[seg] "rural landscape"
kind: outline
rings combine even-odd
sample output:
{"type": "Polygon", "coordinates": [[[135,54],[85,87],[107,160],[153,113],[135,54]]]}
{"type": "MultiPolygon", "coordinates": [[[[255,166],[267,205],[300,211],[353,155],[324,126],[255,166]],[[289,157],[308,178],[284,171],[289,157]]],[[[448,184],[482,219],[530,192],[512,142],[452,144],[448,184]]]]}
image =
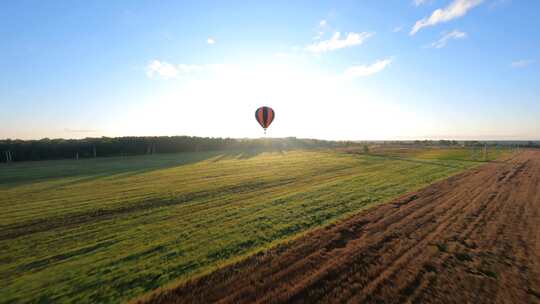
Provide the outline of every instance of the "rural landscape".
{"type": "Polygon", "coordinates": [[[331,303],[402,304],[423,303],[540,304],[540,31],[540,1],[479,0],[187,1],[112,1],[26,0],[0,2],[0,304],[117,304],[240,304],[331,303]]]}
{"type": "MultiPolygon", "coordinates": [[[[142,298],[141,302],[211,303],[220,299],[229,302],[302,302],[395,299],[399,302],[425,298],[431,293],[443,298],[466,287],[474,289],[481,285],[485,302],[518,298],[525,302],[538,300],[538,244],[533,242],[539,233],[538,220],[540,196],[540,151],[509,146],[452,146],[408,144],[374,144],[334,143],[334,148],[273,149],[286,141],[267,139],[266,149],[193,152],[115,157],[40,161],[3,164],[0,173],[2,268],[2,302],[119,302],[142,298]],[[494,293],[501,281],[509,285],[499,293],[494,293]]],[[[289,140],[289,145],[300,145],[302,140],[289,140]]]]}

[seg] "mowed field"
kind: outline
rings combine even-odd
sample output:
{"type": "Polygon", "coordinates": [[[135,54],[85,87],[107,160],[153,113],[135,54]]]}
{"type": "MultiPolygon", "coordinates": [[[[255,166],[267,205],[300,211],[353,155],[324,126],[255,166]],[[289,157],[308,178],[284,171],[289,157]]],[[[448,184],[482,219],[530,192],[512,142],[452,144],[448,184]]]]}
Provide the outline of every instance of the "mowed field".
{"type": "MultiPolygon", "coordinates": [[[[209,152],[112,158],[18,163],[0,166],[0,302],[119,302],[129,300],[162,286],[173,285],[232,263],[283,241],[300,235],[308,230],[349,216],[363,209],[386,201],[472,167],[483,164],[481,157],[465,149],[413,149],[395,155],[394,151],[376,151],[377,155],[366,155],[333,151],[230,152],[209,152]]],[[[494,159],[509,152],[498,150],[489,152],[489,159],[494,159]]]]}
{"type": "Polygon", "coordinates": [[[170,290],[157,293],[146,299],[148,303],[303,303],[540,303],[540,151],[529,150],[481,167],[477,167],[402,196],[389,202],[360,212],[345,220],[312,231],[298,238],[170,290]]]}

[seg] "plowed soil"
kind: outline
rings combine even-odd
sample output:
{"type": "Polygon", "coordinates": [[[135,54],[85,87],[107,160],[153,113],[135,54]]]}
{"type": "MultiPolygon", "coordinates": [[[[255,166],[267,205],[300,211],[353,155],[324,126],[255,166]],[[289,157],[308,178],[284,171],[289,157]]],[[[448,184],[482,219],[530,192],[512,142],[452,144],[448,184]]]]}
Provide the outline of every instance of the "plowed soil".
{"type": "Polygon", "coordinates": [[[173,289],[154,294],[146,300],[153,303],[436,303],[540,303],[540,151],[524,151],[503,161],[486,164],[360,213],[342,222],[311,232],[296,240],[189,282],[173,289]]]}

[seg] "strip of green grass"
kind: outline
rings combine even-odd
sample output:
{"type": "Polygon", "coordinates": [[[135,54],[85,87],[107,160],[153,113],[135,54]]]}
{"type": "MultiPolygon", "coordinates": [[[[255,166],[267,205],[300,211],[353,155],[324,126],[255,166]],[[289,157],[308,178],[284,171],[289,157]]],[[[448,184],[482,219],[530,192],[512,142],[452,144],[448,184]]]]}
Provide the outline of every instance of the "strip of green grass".
{"type": "Polygon", "coordinates": [[[453,149],[407,159],[326,152],[241,153],[237,154],[195,153],[77,161],[57,161],[17,164],[0,167],[0,269],[1,303],[46,301],[63,302],[119,302],[139,295],[175,280],[185,279],[266,247],[276,242],[345,216],[366,207],[389,199],[479,164],[467,158],[467,151],[461,152],[453,149]]]}

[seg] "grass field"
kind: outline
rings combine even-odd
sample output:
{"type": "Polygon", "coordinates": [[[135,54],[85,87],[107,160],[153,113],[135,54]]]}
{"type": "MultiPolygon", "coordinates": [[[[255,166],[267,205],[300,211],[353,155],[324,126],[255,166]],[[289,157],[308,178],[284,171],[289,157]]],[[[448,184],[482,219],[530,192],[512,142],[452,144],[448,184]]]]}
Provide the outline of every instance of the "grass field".
{"type": "MultiPolygon", "coordinates": [[[[194,275],[206,272],[312,228],[343,217],[371,205],[379,203],[481,163],[468,149],[419,149],[398,152],[378,150],[372,155],[326,151],[297,151],[266,153],[194,153],[83,160],[32,162],[0,166],[0,270],[1,302],[118,302],[125,301],[173,281],[184,280],[194,275]]],[[[501,150],[488,154],[492,160],[507,152],[501,150]]]]}

